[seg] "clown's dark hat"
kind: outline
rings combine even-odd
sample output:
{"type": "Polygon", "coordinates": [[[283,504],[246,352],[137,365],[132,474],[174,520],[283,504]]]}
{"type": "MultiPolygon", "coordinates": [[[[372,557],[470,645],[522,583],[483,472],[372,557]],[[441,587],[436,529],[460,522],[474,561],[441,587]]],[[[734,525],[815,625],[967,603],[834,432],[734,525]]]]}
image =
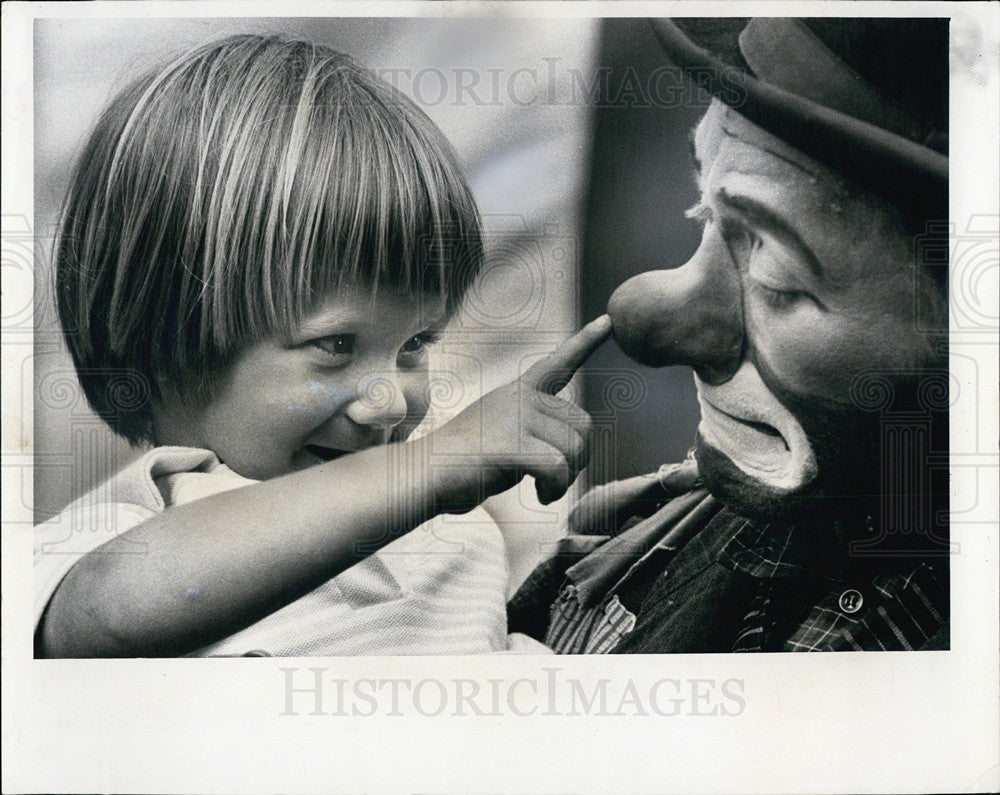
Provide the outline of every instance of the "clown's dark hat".
{"type": "Polygon", "coordinates": [[[753,19],[649,20],[669,58],[694,78],[701,86],[753,122],[801,151],[922,218],[941,217],[947,206],[948,20],[935,19],[820,19],[760,18],[753,19]]]}

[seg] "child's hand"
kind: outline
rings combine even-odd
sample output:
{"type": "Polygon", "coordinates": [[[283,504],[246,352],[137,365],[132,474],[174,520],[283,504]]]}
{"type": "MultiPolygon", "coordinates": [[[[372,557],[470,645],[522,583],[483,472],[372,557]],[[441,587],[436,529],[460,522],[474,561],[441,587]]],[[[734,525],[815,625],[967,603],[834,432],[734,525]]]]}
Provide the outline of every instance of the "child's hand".
{"type": "Polygon", "coordinates": [[[433,475],[437,510],[463,513],[486,498],[514,486],[526,474],[534,475],[539,499],[545,505],[563,496],[587,462],[591,417],[582,409],[557,395],[592,352],[607,338],[611,328],[610,318],[606,314],[586,325],[547,357],[533,365],[518,379],[489,393],[418,443],[426,446],[433,475]]]}

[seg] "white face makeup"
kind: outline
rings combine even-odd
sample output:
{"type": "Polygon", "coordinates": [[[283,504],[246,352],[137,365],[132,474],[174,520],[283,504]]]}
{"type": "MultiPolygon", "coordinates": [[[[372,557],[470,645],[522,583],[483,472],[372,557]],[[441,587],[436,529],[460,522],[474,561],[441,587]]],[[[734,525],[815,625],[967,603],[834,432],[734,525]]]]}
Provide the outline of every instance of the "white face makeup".
{"type": "Polygon", "coordinates": [[[719,386],[713,386],[696,379],[701,416],[698,432],[704,442],[720,452],[749,477],[766,485],[776,493],[781,494],[797,491],[810,482],[817,473],[816,458],[806,433],[795,418],[766,387],[756,368],[745,360],[731,380],[719,386]]]}
{"type": "Polygon", "coordinates": [[[444,297],[379,290],[374,299],[369,288],[340,290],[303,318],[289,337],[271,336],[246,348],[225,375],[211,403],[187,412],[188,425],[181,439],[165,442],[208,448],[237,473],[251,479],[265,479],[301,469],[404,436],[423,419],[428,409],[428,347],[436,340],[446,319],[444,297]]]}

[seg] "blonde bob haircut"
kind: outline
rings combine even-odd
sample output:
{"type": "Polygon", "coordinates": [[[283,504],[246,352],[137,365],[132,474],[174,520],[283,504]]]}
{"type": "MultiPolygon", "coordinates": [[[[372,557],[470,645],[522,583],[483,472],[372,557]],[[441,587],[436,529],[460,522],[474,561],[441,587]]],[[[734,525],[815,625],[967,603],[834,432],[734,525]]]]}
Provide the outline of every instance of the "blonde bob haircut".
{"type": "Polygon", "coordinates": [[[186,402],[210,399],[214,382],[244,346],[268,334],[285,333],[323,297],[347,284],[444,295],[452,311],[481,267],[482,242],[479,212],[449,144],[428,117],[411,101],[342,54],[316,44],[258,36],[235,36],[197,49],[144,76],[120,93],[101,116],[81,155],[67,196],[56,254],[57,303],[62,328],[89,403],[114,430],[134,444],[152,440],[152,404],[174,394],[186,402]]]}

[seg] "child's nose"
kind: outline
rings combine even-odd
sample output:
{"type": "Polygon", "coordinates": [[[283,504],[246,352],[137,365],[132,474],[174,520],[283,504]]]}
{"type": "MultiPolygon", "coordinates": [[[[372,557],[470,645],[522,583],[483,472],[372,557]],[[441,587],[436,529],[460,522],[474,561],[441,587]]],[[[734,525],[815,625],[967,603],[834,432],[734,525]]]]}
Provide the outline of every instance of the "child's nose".
{"type": "Polygon", "coordinates": [[[346,412],[348,417],[357,424],[382,428],[391,430],[401,423],[407,416],[407,402],[399,378],[387,373],[373,375],[363,380],[358,386],[356,399],[349,405],[346,412]]]}

